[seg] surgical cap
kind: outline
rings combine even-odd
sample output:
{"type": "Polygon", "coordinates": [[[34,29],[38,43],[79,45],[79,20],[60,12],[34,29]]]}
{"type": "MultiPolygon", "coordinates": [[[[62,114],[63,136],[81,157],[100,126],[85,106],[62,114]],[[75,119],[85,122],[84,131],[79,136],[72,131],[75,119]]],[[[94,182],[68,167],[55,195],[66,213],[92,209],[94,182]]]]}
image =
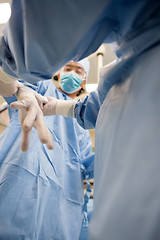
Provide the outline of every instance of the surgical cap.
{"type": "MultiPolygon", "coordinates": [[[[83,59],[77,62],[84,68],[86,75],[86,80],[87,80],[89,72],[90,67],[90,63],[88,59],[86,58],[83,59]]],[[[72,60],[71,60],[71,62],[76,62],[72,60]]]]}

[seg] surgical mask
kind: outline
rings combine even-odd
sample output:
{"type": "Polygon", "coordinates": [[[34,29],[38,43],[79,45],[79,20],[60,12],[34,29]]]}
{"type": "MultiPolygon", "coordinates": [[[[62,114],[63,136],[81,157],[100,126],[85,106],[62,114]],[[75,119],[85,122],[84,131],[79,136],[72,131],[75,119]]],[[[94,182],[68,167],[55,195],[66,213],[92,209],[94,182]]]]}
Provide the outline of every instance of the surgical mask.
{"type": "Polygon", "coordinates": [[[72,94],[73,93],[81,89],[80,85],[83,81],[84,80],[83,77],[82,77],[73,71],[69,71],[71,72],[61,72],[60,75],[61,80],[60,85],[61,89],[66,93],[72,94]]]}

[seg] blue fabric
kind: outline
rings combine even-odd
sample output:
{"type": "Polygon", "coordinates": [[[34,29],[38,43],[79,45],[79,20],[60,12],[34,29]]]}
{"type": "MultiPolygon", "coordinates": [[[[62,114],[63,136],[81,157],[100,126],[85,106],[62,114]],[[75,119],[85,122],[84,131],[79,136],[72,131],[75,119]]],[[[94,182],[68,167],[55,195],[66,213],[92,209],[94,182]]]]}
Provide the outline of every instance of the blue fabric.
{"type": "Polygon", "coordinates": [[[95,127],[96,122],[98,113],[101,105],[100,103],[100,99],[96,90],[95,92],[91,92],[89,96],[88,96],[83,100],[78,100],[78,102],[76,103],[74,111],[75,117],[80,125],[84,128],[87,129],[94,129],[95,127]]]}
{"type": "MultiPolygon", "coordinates": [[[[11,120],[8,126],[0,136],[0,239],[12,240],[25,239],[39,240],[42,239],[66,239],[64,240],[79,239],[83,218],[83,179],[87,173],[88,161],[86,167],[84,166],[85,162],[85,158],[92,158],[91,163],[95,157],[92,153],[92,145],[89,132],[81,128],[78,124],[75,119],[60,117],[62,116],[53,116],[45,117],[45,121],[53,137],[54,146],[54,150],[48,150],[46,146],[41,144],[35,129],[32,132],[30,146],[28,152],[24,153],[20,151],[21,133],[21,128],[18,119],[18,112],[10,108],[10,114],[11,120]]],[[[41,94],[53,96],[59,99],[70,99],[66,95],[57,90],[52,82],[50,81],[40,82],[33,87],[41,94]]]]}
{"type": "Polygon", "coordinates": [[[160,139],[160,97],[159,93],[160,89],[160,84],[159,77],[160,71],[158,62],[160,57],[160,45],[155,45],[143,54],[142,54],[129,66],[127,63],[127,68],[119,68],[120,66],[126,66],[119,63],[109,74],[111,80],[118,76],[124,81],[112,87],[103,103],[99,113],[96,125],[95,149],[94,196],[94,209],[90,226],[90,239],[95,240],[101,239],[126,240],[145,240],[160,239],[159,219],[160,213],[160,204],[159,200],[160,196],[160,183],[159,179],[160,163],[159,159],[160,153],[159,143],[160,139]],[[100,225],[96,224],[101,221],[100,225]]]}
{"type": "MultiPolygon", "coordinates": [[[[120,0],[108,0],[92,1],[92,8],[89,0],[79,0],[75,2],[74,0],[66,1],[60,1],[46,0],[45,6],[43,0],[25,0],[21,1],[17,0],[13,0],[11,17],[4,30],[4,35],[0,39],[0,63],[5,71],[12,75],[17,76],[22,79],[32,83],[37,81],[51,78],[55,72],[67,63],[70,59],[77,61],[87,56],[95,51],[99,47],[102,42],[111,42],[116,41],[120,47],[120,50],[116,52],[119,57],[127,53],[128,55],[135,51],[139,42],[132,44],[132,47],[126,49],[126,43],[131,40],[134,36],[138,36],[139,31],[145,31],[146,27],[152,31],[152,26],[158,27],[157,20],[159,21],[158,11],[156,11],[160,5],[159,1],[155,0],[128,1],[120,0]],[[152,19],[148,25],[146,19],[152,19]],[[146,25],[142,25],[145,21],[146,25]]],[[[153,37],[159,40],[158,34],[153,37]]]]}
{"type": "MultiPolygon", "coordinates": [[[[114,64],[113,68],[104,67],[101,72],[97,95],[93,93],[87,98],[77,104],[75,110],[75,115],[81,126],[88,128],[96,123],[95,159],[94,186],[94,209],[90,226],[90,240],[104,239],[121,240],[160,240],[160,234],[159,224],[160,216],[160,183],[159,179],[160,163],[159,159],[160,153],[159,143],[160,141],[160,83],[159,79],[160,71],[159,65],[160,51],[160,19],[158,2],[152,1],[153,6],[147,5],[147,1],[136,1],[137,4],[146,4],[143,12],[140,18],[136,20],[136,13],[133,8],[132,17],[135,17],[134,23],[130,28],[131,33],[122,40],[122,43],[117,45],[117,54],[121,58],[114,64]],[[100,111],[95,111],[92,103],[97,101],[100,105],[100,111]],[[138,21],[141,21],[141,27],[137,26],[138,21]],[[95,113],[95,118],[89,117],[94,115],[95,113]],[[151,14],[155,11],[154,15],[151,14]]],[[[128,12],[128,18],[124,24],[127,24],[130,17],[128,12]]]]}
{"type": "MultiPolygon", "coordinates": [[[[89,225],[90,223],[93,210],[93,199],[90,198],[88,202],[87,203],[87,218],[89,225]]],[[[87,238],[89,238],[89,234],[88,227],[83,227],[81,230],[81,232],[79,240],[89,239],[87,238]]]]}
{"type": "Polygon", "coordinates": [[[42,0],[38,1],[29,0],[23,1],[13,0],[13,14],[4,31],[4,37],[1,38],[0,51],[1,64],[4,70],[10,74],[19,76],[27,81],[35,82],[42,78],[48,78],[63,65],[71,59],[78,60],[87,56],[99,47],[102,42],[116,42],[117,46],[115,51],[120,60],[111,70],[106,69],[102,75],[97,92],[92,93],[83,101],[78,102],[75,109],[75,115],[81,127],[90,128],[96,127],[95,172],[94,207],[90,228],[90,240],[104,239],[121,240],[160,240],[160,223],[160,183],[159,179],[160,165],[159,157],[160,127],[160,101],[159,97],[160,87],[159,81],[160,71],[159,65],[160,53],[160,1],[154,0],[103,0],[97,1],[82,0],[58,1],[48,0],[43,5],[42,0]]]}
{"type": "MultiPolygon", "coordinates": [[[[45,5],[43,0],[35,1],[37,0],[27,0],[21,1],[17,0],[13,0],[12,7],[12,14],[10,19],[4,30],[4,36],[0,38],[0,62],[4,70],[10,74],[32,83],[37,81],[51,78],[55,72],[63,66],[70,60],[76,60],[82,59],[85,54],[86,48],[82,47],[77,56],[74,56],[77,52],[81,41],[88,30],[91,29],[103,11],[106,4],[106,0],[101,0],[101,4],[95,0],[92,1],[92,9],[90,6],[90,1],[76,1],[72,0],[68,1],[60,1],[46,0],[45,5]],[[74,37],[67,28],[68,25],[70,29],[74,29],[74,37]]],[[[99,36],[101,43],[106,37],[98,33],[98,29],[90,31],[99,36]]],[[[100,46],[98,41],[90,52],[95,50],[100,46]]],[[[89,42],[93,42],[91,38],[89,42]]]]}

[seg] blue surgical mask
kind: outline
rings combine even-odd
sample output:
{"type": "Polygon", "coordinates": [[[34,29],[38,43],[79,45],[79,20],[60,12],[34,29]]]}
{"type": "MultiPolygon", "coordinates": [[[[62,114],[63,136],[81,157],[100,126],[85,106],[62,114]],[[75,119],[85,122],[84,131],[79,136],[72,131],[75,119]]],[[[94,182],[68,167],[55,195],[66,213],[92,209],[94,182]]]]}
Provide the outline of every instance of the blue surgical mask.
{"type": "Polygon", "coordinates": [[[69,71],[71,72],[61,72],[60,75],[61,83],[60,81],[60,86],[62,90],[66,93],[69,93],[70,94],[75,92],[81,89],[80,85],[83,81],[84,80],[83,77],[82,77],[73,71],[69,71]]]}

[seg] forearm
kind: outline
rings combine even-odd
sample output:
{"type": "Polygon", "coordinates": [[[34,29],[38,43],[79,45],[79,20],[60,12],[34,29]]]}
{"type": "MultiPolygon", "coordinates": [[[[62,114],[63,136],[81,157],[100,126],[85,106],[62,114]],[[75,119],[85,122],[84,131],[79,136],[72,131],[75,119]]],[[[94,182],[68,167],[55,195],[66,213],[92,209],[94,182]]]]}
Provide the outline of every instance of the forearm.
{"type": "Polygon", "coordinates": [[[6,84],[0,81],[0,95],[4,97],[7,97],[12,96],[16,91],[17,93],[17,85],[16,81],[12,83],[8,84],[6,84]]]}
{"type": "Polygon", "coordinates": [[[0,95],[4,97],[7,97],[11,96],[17,92],[18,88],[18,82],[16,78],[12,77],[4,72],[0,66],[0,95]]]}
{"type": "Polygon", "coordinates": [[[98,99],[98,94],[97,92],[93,92],[83,100],[77,100],[79,101],[71,100],[60,100],[53,97],[47,97],[48,99],[48,103],[44,105],[43,109],[43,113],[45,116],[54,115],[61,115],[65,117],[69,117],[76,118],[78,122],[81,126],[82,127],[86,129],[94,128],[99,110],[100,109],[100,105],[98,99]]]}

